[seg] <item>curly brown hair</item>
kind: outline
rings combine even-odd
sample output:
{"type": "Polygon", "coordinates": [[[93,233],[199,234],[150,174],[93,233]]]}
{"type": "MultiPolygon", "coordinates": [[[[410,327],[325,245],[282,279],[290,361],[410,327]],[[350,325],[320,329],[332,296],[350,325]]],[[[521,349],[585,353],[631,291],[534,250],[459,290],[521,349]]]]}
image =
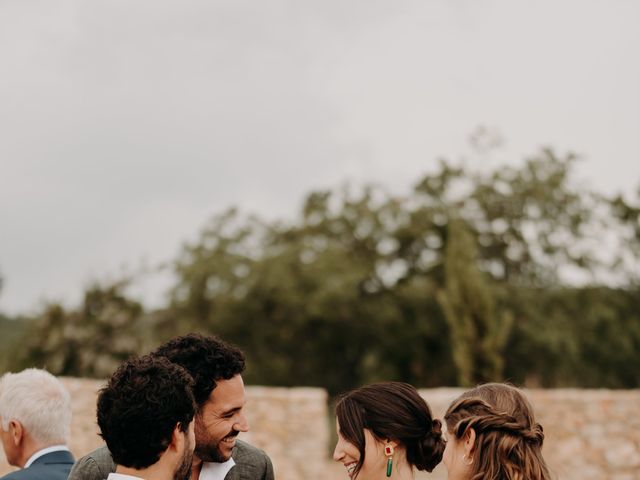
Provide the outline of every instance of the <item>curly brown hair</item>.
{"type": "Polygon", "coordinates": [[[191,333],[186,335],[174,338],[161,345],[150,355],[165,357],[171,362],[181,366],[192,376],[194,381],[193,394],[199,408],[208,400],[211,393],[217,386],[217,381],[230,379],[235,376],[243,373],[245,366],[245,356],[237,347],[214,336],[206,336],[196,333],[191,333]]]}
{"type": "Polygon", "coordinates": [[[196,410],[196,404],[192,393],[193,379],[186,370],[165,358],[146,355],[141,357],[134,357],[123,363],[113,374],[106,385],[100,390],[97,402],[97,422],[100,428],[100,436],[104,439],[115,462],[120,465],[138,469],[146,468],[157,462],[171,442],[173,433],[177,426],[181,432],[187,432],[196,410]]]}
{"type": "Polygon", "coordinates": [[[514,386],[500,383],[488,383],[469,390],[452,402],[444,417],[449,433],[459,440],[472,428],[476,435],[473,459],[471,480],[489,479],[496,480],[550,480],[550,475],[541,451],[544,435],[542,426],[535,421],[531,405],[522,392],[514,386]]]}

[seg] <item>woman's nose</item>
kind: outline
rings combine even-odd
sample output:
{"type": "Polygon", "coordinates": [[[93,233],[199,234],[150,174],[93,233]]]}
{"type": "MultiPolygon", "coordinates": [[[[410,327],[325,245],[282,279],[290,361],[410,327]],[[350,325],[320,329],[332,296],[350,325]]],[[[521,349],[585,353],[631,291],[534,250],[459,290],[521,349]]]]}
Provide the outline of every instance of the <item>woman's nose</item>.
{"type": "Polygon", "coordinates": [[[340,442],[338,442],[334,450],[333,455],[333,460],[337,462],[340,462],[344,456],[344,453],[340,445],[340,442]]]}

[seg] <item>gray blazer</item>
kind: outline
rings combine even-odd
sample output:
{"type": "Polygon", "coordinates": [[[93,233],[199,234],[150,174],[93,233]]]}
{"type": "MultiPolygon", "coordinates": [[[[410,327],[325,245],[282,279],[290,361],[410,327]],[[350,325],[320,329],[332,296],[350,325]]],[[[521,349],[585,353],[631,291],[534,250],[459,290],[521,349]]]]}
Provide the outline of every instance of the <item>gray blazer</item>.
{"type": "Polygon", "coordinates": [[[44,455],[36,459],[29,467],[12,472],[0,478],[0,480],[66,480],[74,462],[74,458],[69,451],[56,451],[44,455]]]}
{"type": "MultiPolygon", "coordinates": [[[[236,465],[226,474],[225,480],[274,480],[274,475],[272,462],[265,452],[237,439],[232,455],[236,465]]],[[[103,446],[81,458],[74,465],[69,476],[69,480],[105,480],[110,472],[115,472],[116,466],[107,447],[103,446]]]]}

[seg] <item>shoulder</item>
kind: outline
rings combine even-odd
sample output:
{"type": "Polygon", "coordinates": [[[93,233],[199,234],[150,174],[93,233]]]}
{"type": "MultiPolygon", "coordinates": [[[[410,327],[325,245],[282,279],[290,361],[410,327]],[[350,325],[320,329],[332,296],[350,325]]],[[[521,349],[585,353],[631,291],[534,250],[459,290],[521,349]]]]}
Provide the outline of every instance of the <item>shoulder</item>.
{"type": "Polygon", "coordinates": [[[0,480],[25,480],[29,478],[28,475],[25,475],[25,471],[26,470],[23,469],[12,472],[11,472],[1,477],[0,476],[0,480]]]}
{"type": "Polygon", "coordinates": [[[0,480],[23,480],[28,478],[24,476],[24,470],[19,470],[17,471],[11,472],[1,477],[0,476],[0,480]]]}
{"type": "Polygon", "coordinates": [[[0,478],[3,480],[66,480],[74,460],[71,452],[64,450],[62,451],[55,451],[44,454],[37,458],[29,467],[12,472],[0,478]]]}
{"type": "Polygon", "coordinates": [[[273,468],[271,460],[264,451],[242,441],[238,440],[232,456],[236,464],[236,468],[240,470],[251,470],[252,474],[249,478],[255,478],[268,480],[273,479],[273,468]]]}
{"type": "Polygon", "coordinates": [[[255,447],[247,443],[237,439],[236,446],[233,452],[233,458],[236,463],[259,461],[270,460],[266,453],[262,450],[255,447]]]}
{"type": "Polygon", "coordinates": [[[86,455],[78,460],[74,465],[69,475],[69,480],[104,480],[111,473],[115,471],[115,464],[107,447],[103,446],[86,455]]]}
{"type": "Polygon", "coordinates": [[[72,453],[68,450],[58,450],[44,454],[36,459],[29,468],[37,467],[40,468],[48,468],[53,467],[64,468],[65,464],[69,469],[74,464],[75,460],[72,453]]]}
{"type": "Polygon", "coordinates": [[[10,473],[0,478],[0,480],[66,480],[71,466],[70,464],[55,464],[53,465],[36,465],[10,473]]]}

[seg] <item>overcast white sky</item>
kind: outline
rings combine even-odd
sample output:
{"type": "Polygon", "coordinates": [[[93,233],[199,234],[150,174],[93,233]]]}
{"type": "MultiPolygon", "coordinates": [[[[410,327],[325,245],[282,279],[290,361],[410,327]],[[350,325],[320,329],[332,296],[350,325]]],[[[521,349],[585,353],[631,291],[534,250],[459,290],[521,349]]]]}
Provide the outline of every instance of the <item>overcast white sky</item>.
{"type": "MultiPolygon", "coordinates": [[[[507,143],[491,162],[517,162],[543,145],[584,155],[578,175],[601,192],[631,191],[640,185],[640,4],[635,0],[539,0],[535,2],[507,0],[369,0],[177,1],[153,0],[0,0],[0,271],[4,279],[0,310],[9,313],[34,311],[47,299],[75,303],[88,280],[118,275],[124,267],[134,269],[143,259],[151,264],[174,257],[183,241],[193,238],[211,215],[233,205],[271,217],[291,217],[309,190],[336,186],[346,180],[379,182],[394,190],[407,189],[442,156],[456,159],[468,151],[467,137],[479,124],[500,130],[507,143]]],[[[157,298],[164,282],[155,279],[142,288],[147,299],[157,298]]]]}

